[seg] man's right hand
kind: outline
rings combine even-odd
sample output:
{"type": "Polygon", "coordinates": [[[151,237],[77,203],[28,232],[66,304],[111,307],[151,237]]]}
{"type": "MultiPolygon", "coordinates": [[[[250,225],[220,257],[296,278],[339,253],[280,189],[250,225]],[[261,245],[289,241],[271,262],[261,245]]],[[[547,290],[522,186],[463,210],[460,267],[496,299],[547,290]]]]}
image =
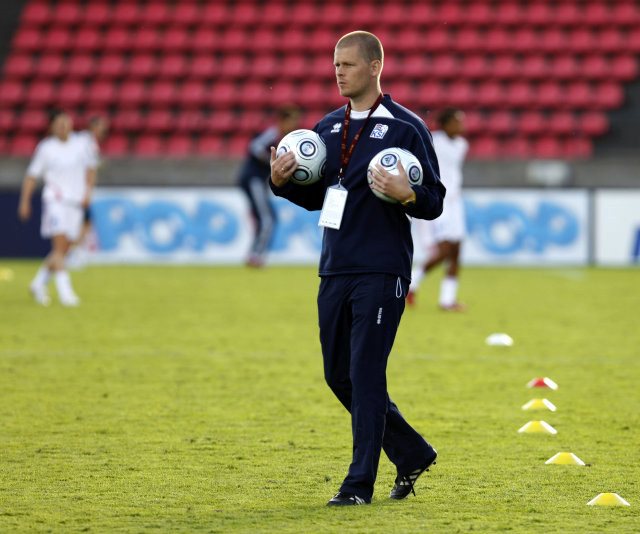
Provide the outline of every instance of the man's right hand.
{"type": "Polygon", "coordinates": [[[21,201],[18,208],[18,215],[20,220],[24,222],[28,221],[30,219],[31,215],[31,208],[30,203],[21,201]]]}
{"type": "Polygon", "coordinates": [[[271,149],[271,157],[270,161],[271,171],[271,180],[277,187],[281,187],[288,182],[298,166],[295,156],[292,152],[287,152],[276,158],[276,148],[272,146],[271,149]]]}

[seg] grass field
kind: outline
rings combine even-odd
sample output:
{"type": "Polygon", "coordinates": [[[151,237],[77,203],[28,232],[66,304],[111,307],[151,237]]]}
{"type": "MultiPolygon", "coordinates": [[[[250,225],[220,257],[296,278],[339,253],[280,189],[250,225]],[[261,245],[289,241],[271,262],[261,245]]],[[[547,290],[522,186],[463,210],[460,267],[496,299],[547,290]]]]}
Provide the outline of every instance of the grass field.
{"type": "Polygon", "coordinates": [[[640,321],[640,270],[561,269],[465,269],[460,294],[471,310],[463,315],[438,312],[435,303],[440,274],[425,282],[416,308],[406,310],[388,369],[390,394],[410,422],[439,450],[438,465],[418,481],[416,495],[400,502],[388,500],[395,472],[383,454],[372,505],[345,509],[326,508],[325,502],[337,491],[350,461],[350,425],[348,415],[323,382],[315,303],[318,279],[314,268],[271,267],[261,271],[227,267],[93,267],[73,275],[84,304],[78,309],[38,308],[25,290],[38,265],[34,262],[3,261],[0,267],[13,270],[13,281],[0,281],[0,532],[339,532],[640,532],[640,321]],[[632,504],[628,508],[585,505],[601,492],[616,492],[632,504]],[[531,419],[543,419],[559,431],[556,436],[517,433],[531,419]],[[545,461],[559,451],[574,452],[587,467],[545,465],[545,461]],[[558,407],[557,412],[523,412],[520,407],[533,397],[546,397],[558,407]],[[549,376],[560,385],[558,390],[528,390],[525,383],[537,376],[549,376]],[[512,347],[487,347],[484,339],[493,332],[506,332],[516,340],[512,347]]]}

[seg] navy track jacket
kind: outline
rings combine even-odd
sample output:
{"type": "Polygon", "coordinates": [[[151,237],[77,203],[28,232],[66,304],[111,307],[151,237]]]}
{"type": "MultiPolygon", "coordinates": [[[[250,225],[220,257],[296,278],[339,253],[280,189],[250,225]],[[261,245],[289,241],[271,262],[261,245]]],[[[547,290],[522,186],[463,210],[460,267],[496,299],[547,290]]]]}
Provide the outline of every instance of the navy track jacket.
{"type": "MultiPolygon", "coordinates": [[[[360,137],[346,170],[342,185],[349,191],[340,230],[325,228],[319,268],[319,276],[345,274],[382,273],[397,275],[410,281],[413,246],[409,216],[431,220],[437,218],[442,212],[445,189],[439,178],[439,170],[430,132],[422,119],[385,95],[383,101],[371,117],[360,137]],[[367,179],[367,170],[370,161],[380,150],[392,147],[406,148],[419,159],[424,173],[423,185],[413,187],[417,198],[415,204],[405,207],[380,200],[371,192],[367,179]]],[[[321,210],[327,187],[337,184],[340,165],[340,149],[346,105],[324,117],[313,129],[325,140],[327,151],[326,178],[313,184],[302,186],[290,182],[278,188],[270,180],[270,185],[274,193],[310,211],[321,210]]],[[[357,119],[352,112],[347,141],[349,146],[365,119],[357,119]]]]}

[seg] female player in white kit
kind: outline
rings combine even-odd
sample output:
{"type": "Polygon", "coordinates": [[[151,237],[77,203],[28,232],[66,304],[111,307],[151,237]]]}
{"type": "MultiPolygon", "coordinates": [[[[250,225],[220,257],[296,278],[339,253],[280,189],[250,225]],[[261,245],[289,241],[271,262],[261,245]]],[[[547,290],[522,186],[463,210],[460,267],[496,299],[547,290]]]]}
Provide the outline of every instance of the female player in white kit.
{"type": "Polygon", "coordinates": [[[50,136],[40,142],[37,147],[24,179],[19,203],[18,214],[21,220],[26,221],[31,217],[31,198],[35,190],[39,178],[43,178],[41,234],[43,238],[51,239],[52,249],[30,285],[30,290],[36,302],[42,305],[47,305],[51,302],[47,292],[47,285],[52,275],[54,279],[60,302],[65,306],[77,306],[80,301],[72,287],[71,282],[65,263],[65,258],[72,243],[76,241],[80,235],[84,214],[83,209],[89,205],[94,182],[97,162],[85,137],[72,132],[72,121],[70,116],[62,110],[54,110],[50,117],[50,136]]]}
{"type": "Polygon", "coordinates": [[[462,195],[462,168],[468,149],[468,141],[462,136],[465,132],[463,111],[456,108],[447,108],[441,112],[438,118],[440,129],[433,133],[433,143],[440,167],[440,177],[447,191],[444,201],[443,214],[433,221],[414,219],[417,233],[421,240],[431,244],[435,241],[433,252],[428,258],[426,264],[414,265],[412,272],[412,280],[406,302],[411,306],[415,304],[415,295],[426,273],[442,262],[446,262],[446,274],[440,285],[439,305],[443,310],[464,311],[465,306],[458,302],[457,298],[460,263],[460,249],[465,233],[465,219],[462,195]]]}

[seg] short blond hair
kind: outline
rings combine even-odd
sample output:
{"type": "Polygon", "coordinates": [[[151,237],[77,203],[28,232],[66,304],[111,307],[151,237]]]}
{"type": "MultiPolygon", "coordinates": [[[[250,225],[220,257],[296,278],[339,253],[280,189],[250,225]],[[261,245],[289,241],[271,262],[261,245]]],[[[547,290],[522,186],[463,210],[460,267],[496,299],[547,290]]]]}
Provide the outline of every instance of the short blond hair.
{"type": "Polygon", "coordinates": [[[383,63],[384,55],[382,44],[378,38],[372,33],[364,31],[355,31],[347,34],[340,38],[336,45],[335,49],[353,46],[358,46],[362,58],[369,63],[375,60],[377,60],[383,63]]]}

